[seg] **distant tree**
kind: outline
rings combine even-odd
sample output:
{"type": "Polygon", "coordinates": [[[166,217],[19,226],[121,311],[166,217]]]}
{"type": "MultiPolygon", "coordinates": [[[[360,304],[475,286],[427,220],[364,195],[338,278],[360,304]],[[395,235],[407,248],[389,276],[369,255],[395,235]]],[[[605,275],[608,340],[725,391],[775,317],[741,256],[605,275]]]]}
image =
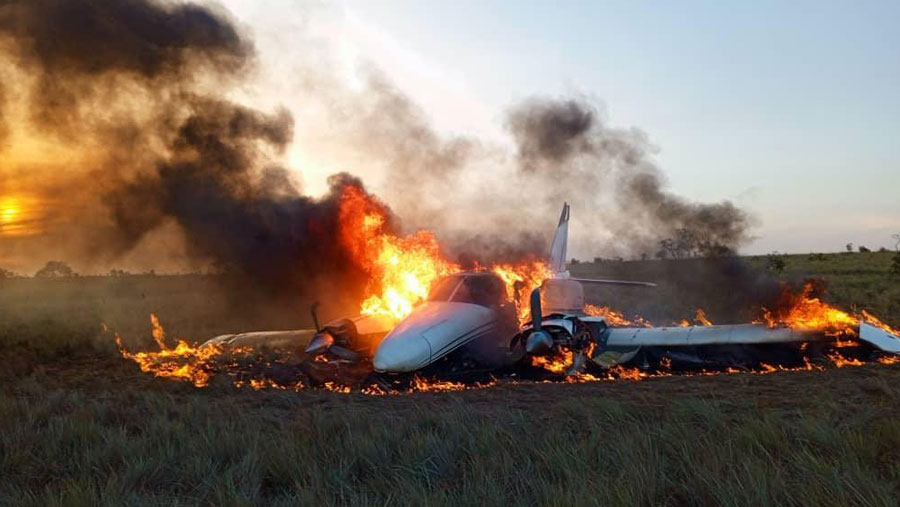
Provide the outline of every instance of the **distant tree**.
{"type": "Polygon", "coordinates": [[[119,277],[128,276],[131,274],[127,271],[122,269],[113,269],[109,271],[108,276],[115,277],[119,277]]]}
{"type": "MultiPolygon", "coordinates": [[[[706,257],[718,257],[731,256],[736,253],[728,246],[698,235],[694,232],[686,228],[680,228],[675,231],[675,237],[662,239],[658,243],[658,249],[654,256],[659,259],[678,259],[693,258],[701,256],[706,257]]],[[[642,255],[642,259],[649,258],[649,254],[642,255]]]]}
{"type": "Polygon", "coordinates": [[[871,250],[863,245],[859,245],[858,247],[858,251],[861,253],[867,253],[871,252],[871,250]]]}
{"type": "Polygon", "coordinates": [[[848,252],[852,252],[853,250],[853,243],[847,243],[846,246],[846,251],[848,252]]]}
{"type": "Polygon", "coordinates": [[[643,252],[640,257],[641,261],[645,261],[649,260],[650,256],[647,252],[643,252]]]}
{"type": "Polygon", "coordinates": [[[771,272],[775,274],[782,274],[786,266],[784,259],[777,252],[773,252],[766,256],[766,269],[771,272]]]}
{"type": "Polygon", "coordinates": [[[0,279],[8,278],[12,278],[16,275],[11,271],[7,270],[3,268],[0,268],[0,279]]]}
{"type": "Polygon", "coordinates": [[[890,251],[885,247],[883,246],[879,248],[878,252],[880,253],[884,253],[890,251]]]}
{"type": "Polygon", "coordinates": [[[575,265],[580,264],[580,260],[576,258],[572,258],[570,261],[570,264],[575,265]]]}
{"type": "Polygon", "coordinates": [[[684,258],[695,257],[698,253],[699,246],[700,242],[695,234],[688,229],[684,228],[676,229],[675,247],[678,258],[684,258]]]}
{"type": "Polygon", "coordinates": [[[36,272],[34,276],[37,278],[49,278],[70,277],[75,276],[74,270],[67,264],[61,261],[48,261],[45,266],[36,272]]]}
{"type": "Polygon", "coordinates": [[[604,259],[601,257],[594,257],[593,259],[593,263],[596,264],[600,264],[604,262],[604,259]]]}
{"type": "Polygon", "coordinates": [[[676,254],[675,241],[671,239],[664,239],[658,242],[659,248],[655,256],[660,259],[677,258],[676,254]]]}

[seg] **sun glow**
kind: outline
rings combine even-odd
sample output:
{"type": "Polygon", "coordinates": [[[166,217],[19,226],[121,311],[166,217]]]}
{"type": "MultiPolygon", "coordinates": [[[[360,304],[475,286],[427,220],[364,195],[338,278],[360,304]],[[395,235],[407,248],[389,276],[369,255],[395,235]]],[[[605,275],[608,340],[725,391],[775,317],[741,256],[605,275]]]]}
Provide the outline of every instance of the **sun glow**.
{"type": "Polygon", "coordinates": [[[32,233],[27,224],[27,216],[29,213],[29,205],[23,197],[13,196],[0,197],[0,235],[9,236],[18,236],[30,234],[32,233]]]}
{"type": "Polygon", "coordinates": [[[21,212],[21,206],[17,199],[11,197],[0,200],[0,223],[5,225],[14,222],[21,212]]]}

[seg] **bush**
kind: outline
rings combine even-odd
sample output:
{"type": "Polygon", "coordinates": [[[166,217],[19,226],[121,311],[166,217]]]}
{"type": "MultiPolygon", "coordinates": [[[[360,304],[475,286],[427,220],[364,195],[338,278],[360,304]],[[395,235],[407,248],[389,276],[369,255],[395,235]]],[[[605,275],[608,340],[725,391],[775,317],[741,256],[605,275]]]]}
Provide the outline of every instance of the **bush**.
{"type": "Polygon", "coordinates": [[[786,264],[784,260],[777,252],[773,252],[766,257],[766,269],[770,272],[776,274],[781,274],[785,270],[786,264]]]}
{"type": "Polygon", "coordinates": [[[868,253],[872,251],[868,248],[862,245],[859,245],[858,247],[858,251],[861,253],[868,253]]]}
{"type": "Polygon", "coordinates": [[[58,261],[48,261],[45,266],[36,272],[34,276],[37,278],[49,278],[70,277],[75,276],[75,272],[69,265],[64,262],[58,261]]]}

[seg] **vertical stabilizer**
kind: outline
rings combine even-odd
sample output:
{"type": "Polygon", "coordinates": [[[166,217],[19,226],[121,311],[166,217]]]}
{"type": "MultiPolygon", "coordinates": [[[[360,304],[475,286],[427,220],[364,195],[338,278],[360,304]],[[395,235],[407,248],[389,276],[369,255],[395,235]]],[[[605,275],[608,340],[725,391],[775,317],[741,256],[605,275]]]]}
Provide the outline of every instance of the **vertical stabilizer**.
{"type": "Polygon", "coordinates": [[[564,278],[567,274],[566,265],[567,242],[569,215],[569,205],[564,203],[558,226],[551,244],[550,257],[550,266],[555,276],[564,278]]]}

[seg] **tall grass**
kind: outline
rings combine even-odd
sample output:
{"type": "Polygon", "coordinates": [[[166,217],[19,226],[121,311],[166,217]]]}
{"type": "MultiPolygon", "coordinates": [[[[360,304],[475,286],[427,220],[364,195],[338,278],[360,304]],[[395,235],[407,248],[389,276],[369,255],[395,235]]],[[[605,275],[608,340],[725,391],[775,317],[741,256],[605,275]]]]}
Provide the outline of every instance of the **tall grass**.
{"type": "Polygon", "coordinates": [[[893,505],[900,485],[899,371],[890,368],[719,378],[670,379],[588,386],[544,385],[502,387],[480,391],[378,398],[322,393],[239,392],[223,389],[196,390],[169,383],[149,385],[116,367],[108,378],[73,388],[72,380],[38,372],[9,385],[0,396],[0,503],[7,505],[306,505],[314,503],[358,505],[412,504],[417,505],[711,505],[893,505]],[[837,390],[816,388],[841,383],[837,390]]]}

